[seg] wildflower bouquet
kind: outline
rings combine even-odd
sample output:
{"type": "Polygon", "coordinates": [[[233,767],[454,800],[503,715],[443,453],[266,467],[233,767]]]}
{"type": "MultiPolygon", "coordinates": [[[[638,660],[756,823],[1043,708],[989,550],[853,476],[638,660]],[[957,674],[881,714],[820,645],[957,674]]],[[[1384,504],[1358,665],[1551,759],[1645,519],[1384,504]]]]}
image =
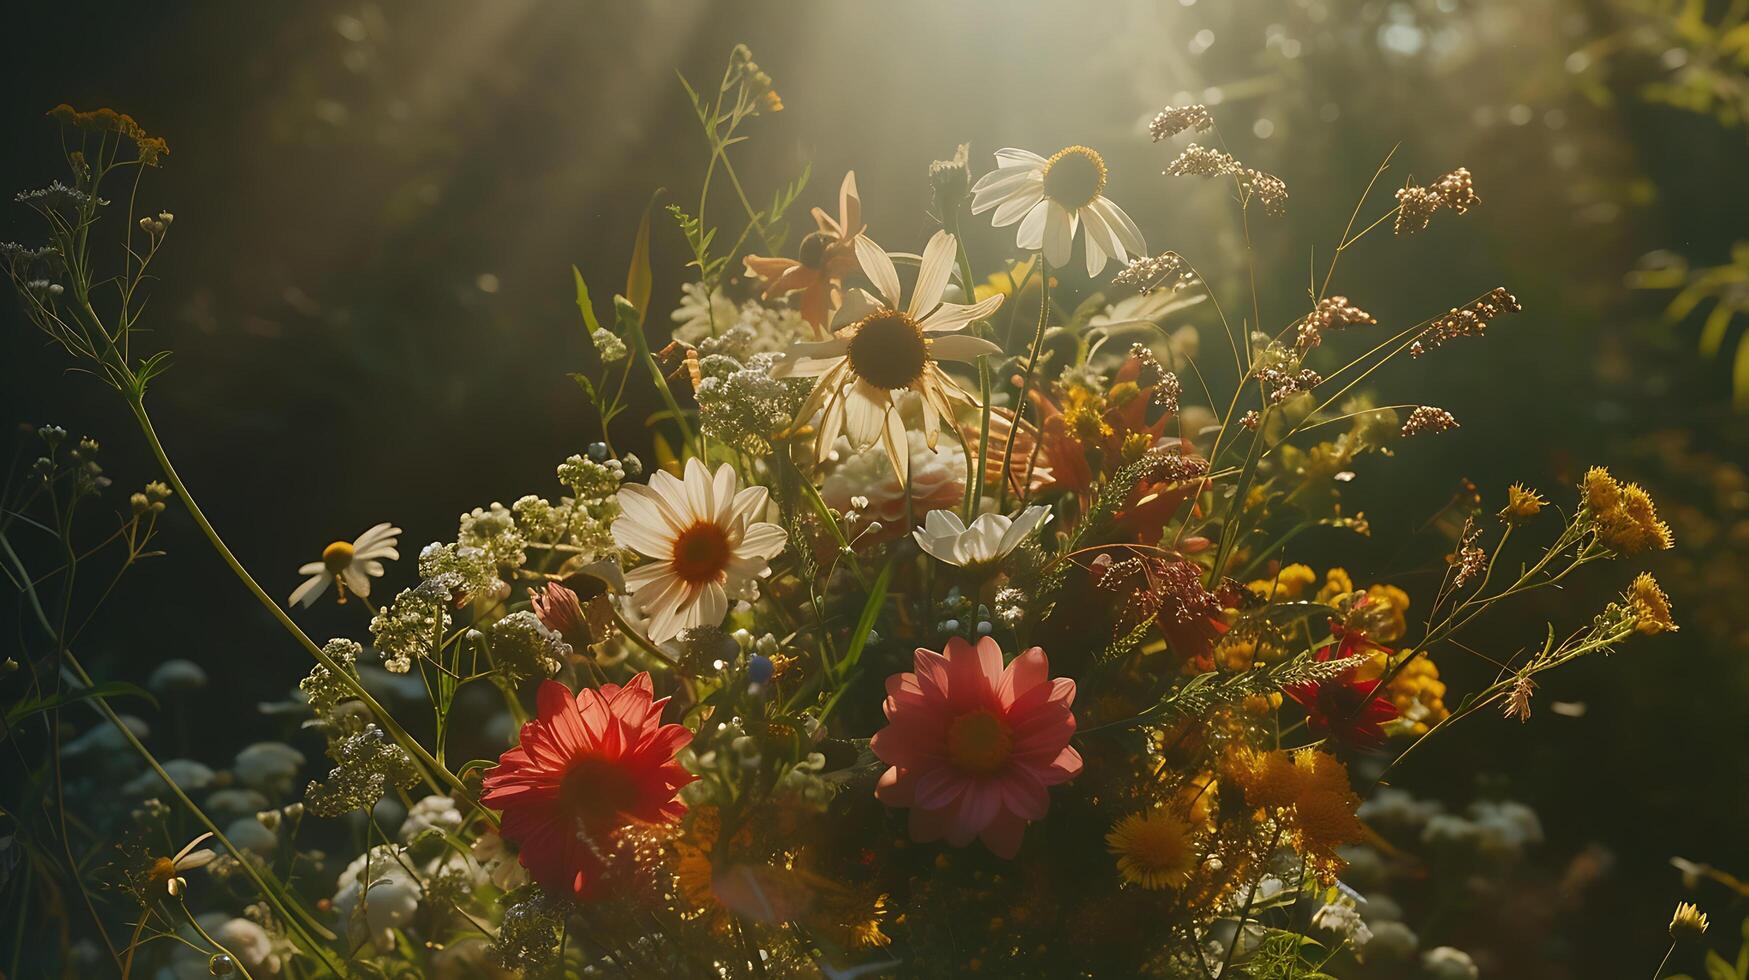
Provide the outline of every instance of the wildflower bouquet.
{"type": "MultiPolygon", "coordinates": [[[[758,976],[1312,976],[1383,974],[1345,875],[1345,846],[1376,841],[1395,799],[1361,803],[1418,744],[1478,712],[1525,718],[1546,670],[1674,626],[1664,594],[1644,573],[1598,615],[1491,654],[1493,680],[1448,691],[1437,664],[1466,650],[1459,637],[1495,605],[1559,585],[1581,567],[1671,546],[1649,496],[1598,467],[1572,492],[1463,495],[1435,516],[1450,550],[1423,590],[1355,578],[1328,559],[1333,540],[1372,533],[1344,493],[1356,475],[1459,423],[1436,406],[1378,403],[1362,389],[1387,363],[1483,336],[1520,306],[1505,288],[1487,289],[1410,325],[1388,325],[1332,289],[1344,251],[1381,227],[1412,236],[1480,205],[1467,169],[1399,189],[1393,206],[1372,205],[1379,167],[1302,307],[1284,314],[1220,295],[1183,253],[1151,250],[1097,149],[997,150],[989,170],[966,148],[928,168],[933,233],[909,243],[869,219],[853,173],[814,208],[806,170],[760,208],[732,162],[749,124],[782,108],[769,77],[738,47],[718,86],[688,89],[710,156],[696,205],[668,208],[693,258],[667,341],[651,341],[653,216],[637,231],[626,289],[606,303],[577,271],[576,303],[597,357],[573,375],[600,424],[556,470],[555,488],[464,512],[455,536],[402,559],[399,529],[385,522],[325,549],[271,594],[234,557],[178,478],[144,398],[168,359],[135,351],[145,277],[174,219],[130,213],[168,148],[126,116],[59,109],[72,181],[20,196],[46,223],[47,247],[6,246],[5,261],[31,320],[128,404],[167,481],[136,495],[125,540],[149,537],[164,506],[183,506],[244,585],[315,662],[291,705],[324,740],[329,761],[300,794],[290,779],[302,761],[269,752],[235,766],[258,802],[224,827],[218,790],[158,759],[78,661],[64,618],[41,617],[51,653],[37,682],[90,702],[157,777],[143,821],[165,840],[126,882],[137,903],[107,943],[125,973],[138,957],[238,974],[758,976]],[[361,611],[355,635],[315,643],[295,613],[331,595],[361,611]],[[659,401],[647,420],[653,466],[614,445],[615,419],[659,401]],[[130,183],[117,269],[97,247],[116,177],[130,183]],[[972,255],[965,231],[982,220],[1014,233],[1008,255],[972,255]],[[494,756],[458,760],[453,743],[501,730],[494,756]],[[726,225],[708,218],[708,195],[729,187],[741,212],[726,225]]],[[[1124,183],[1125,195],[1229,193],[1248,242],[1287,212],[1287,182],[1194,142],[1162,157],[1165,179],[1124,183]]],[[[37,484],[9,513],[100,494],[86,463],[47,431],[37,484]]],[[[1156,143],[1218,131],[1206,108],[1183,105],[1153,119],[1156,143]]],[[[1446,947],[1422,961],[1433,975],[1464,975],[1468,958],[1446,947]]]]}

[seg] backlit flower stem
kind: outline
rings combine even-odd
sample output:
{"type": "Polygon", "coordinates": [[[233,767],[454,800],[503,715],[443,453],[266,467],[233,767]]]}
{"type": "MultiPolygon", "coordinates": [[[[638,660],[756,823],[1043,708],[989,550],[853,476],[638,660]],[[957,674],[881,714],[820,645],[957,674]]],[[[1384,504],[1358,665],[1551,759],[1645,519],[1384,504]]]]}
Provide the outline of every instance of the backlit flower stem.
{"type": "MultiPolygon", "coordinates": [[[[968,452],[964,520],[969,523],[974,519],[983,491],[988,450],[991,411],[992,381],[988,354],[977,358],[980,396],[979,442],[975,459],[968,452]]],[[[960,233],[959,210],[956,206],[950,215],[944,216],[944,223],[955,237],[959,276],[964,293],[963,300],[968,303],[976,301],[972,269],[963,237],[960,233]]],[[[981,321],[970,326],[970,332],[982,336],[981,321]]],[[[1008,475],[1004,473],[998,476],[1005,485],[1008,475]]]]}
{"type": "Polygon", "coordinates": [[[1027,366],[1013,411],[1013,419],[1009,437],[1005,443],[1000,472],[998,496],[998,511],[1005,511],[1013,448],[1038,364],[1047,325],[1050,308],[1050,266],[1041,251],[1038,258],[1041,280],[1041,295],[1039,319],[1028,357],[1027,366]]]}

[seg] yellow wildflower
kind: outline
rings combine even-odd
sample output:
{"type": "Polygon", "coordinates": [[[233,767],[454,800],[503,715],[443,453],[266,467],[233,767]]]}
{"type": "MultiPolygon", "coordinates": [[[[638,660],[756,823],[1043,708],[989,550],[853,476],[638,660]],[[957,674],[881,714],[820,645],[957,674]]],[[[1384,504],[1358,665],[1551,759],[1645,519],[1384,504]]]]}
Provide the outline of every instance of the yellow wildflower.
{"type": "Polygon", "coordinates": [[[1677,940],[1698,940],[1707,930],[1709,924],[1707,915],[1699,910],[1695,903],[1681,902],[1677,906],[1669,927],[1670,936],[1677,940]]]}
{"type": "Polygon", "coordinates": [[[1665,632],[1675,632],[1679,627],[1674,623],[1668,598],[1650,573],[1641,573],[1631,583],[1627,598],[1631,609],[1636,617],[1636,631],[1649,635],[1665,632]]]}
{"type": "Polygon", "coordinates": [[[1355,591],[1352,580],[1346,570],[1339,567],[1333,567],[1327,571],[1324,584],[1317,594],[1317,601],[1326,604],[1333,604],[1336,599],[1355,591]]]}
{"type": "Polygon", "coordinates": [[[1252,581],[1247,586],[1249,590],[1266,599],[1293,601],[1301,599],[1309,587],[1317,581],[1317,575],[1309,566],[1295,563],[1282,567],[1273,579],[1266,578],[1252,581]]]}
{"type": "Polygon", "coordinates": [[[1399,718],[1391,724],[1416,735],[1423,734],[1448,716],[1449,712],[1443,701],[1447,686],[1439,679],[1437,667],[1427,655],[1413,658],[1389,684],[1386,693],[1398,710],[1399,718]]]}
{"type": "Polygon", "coordinates": [[[1499,513],[1500,519],[1510,524],[1524,522],[1538,514],[1546,502],[1537,492],[1518,483],[1514,483],[1507,489],[1508,503],[1499,513]]]}
{"type": "Polygon", "coordinates": [[[1117,858],[1117,870],[1125,880],[1147,889],[1182,888],[1196,867],[1197,857],[1192,838],[1192,829],[1189,823],[1164,809],[1155,809],[1145,813],[1131,814],[1121,819],[1106,836],[1107,847],[1117,858]]]}

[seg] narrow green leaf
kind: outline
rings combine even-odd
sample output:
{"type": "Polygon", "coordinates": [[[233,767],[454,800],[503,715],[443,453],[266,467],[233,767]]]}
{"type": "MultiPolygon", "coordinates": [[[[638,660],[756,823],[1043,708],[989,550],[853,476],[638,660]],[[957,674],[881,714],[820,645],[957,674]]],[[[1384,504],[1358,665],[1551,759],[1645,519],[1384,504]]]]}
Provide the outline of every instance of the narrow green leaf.
{"type": "Polygon", "coordinates": [[[589,292],[584,278],[577,266],[573,264],[572,268],[575,282],[576,302],[582,315],[586,327],[591,334],[601,327],[593,310],[589,292]]]}
{"type": "Polygon", "coordinates": [[[652,197],[643,214],[636,237],[627,279],[625,295],[637,310],[637,322],[640,329],[645,321],[652,288],[652,276],[649,251],[651,217],[657,196],[662,192],[659,188],[652,197]]]}
{"type": "Polygon", "coordinates": [[[592,405],[599,405],[599,400],[595,387],[588,377],[580,373],[571,373],[567,375],[581,388],[592,405]]]}
{"type": "Polygon", "coordinates": [[[868,596],[844,656],[839,663],[839,678],[847,677],[858,661],[885,600],[890,580],[897,562],[896,557],[887,562],[868,589],[868,596]]]}
{"type": "Polygon", "coordinates": [[[53,709],[95,698],[140,697],[156,708],[158,703],[150,693],[134,684],[123,682],[107,682],[95,686],[73,691],[67,691],[38,698],[27,699],[12,706],[7,712],[6,719],[8,727],[14,726],[25,719],[53,709]]]}

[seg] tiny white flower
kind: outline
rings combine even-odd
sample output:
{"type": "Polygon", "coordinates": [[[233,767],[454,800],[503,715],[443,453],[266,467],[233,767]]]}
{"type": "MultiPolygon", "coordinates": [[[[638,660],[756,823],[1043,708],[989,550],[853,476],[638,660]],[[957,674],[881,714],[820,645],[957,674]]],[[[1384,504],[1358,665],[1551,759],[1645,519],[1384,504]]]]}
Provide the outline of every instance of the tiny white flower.
{"type": "Polygon", "coordinates": [[[368,597],[370,590],[370,578],[384,575],[382,559],[397,560],[400,556],[395,546],[401,529],[388,523],[380,523],[370,528],[352,542],[336,541],[325,547],[321,561],[307,563],[299,568],[299,574],[310,576],[289,596],[288,605],[311,606],[326,590],[330,582],[336,584],[340,602],[345,603],[347,589],[362,597],[368,597]]]}
{"type": "Polygon", "coordinates": [[[208,831],[188,843],[172,857],[161,857],[155,860],[148,872],[148,879],[152,884],[162,886],[171,897],[181,896],[186,887],[185,873],[205,866],[216,858],[214,850],[198,847],[213,835],[208,831]]]}
{"type": "Polygon", "coordinates": [[[1051,515],[1048,507],[1032,504],[1015,519],[999,514],[984,514],[975,519],[968,528],[952,510],[933,510],[926,515],[924,527],[914,532],[914,539],[924,551],[946,563],[968,569],[989,569],[1006,557],[1031,534],[1050,520],[1051,515]]]}
{"type": "Polygon", "coordinates": [[[648,631],[651,641],[661,643],[692,627],[720,624],[729,612],[729,600],[756,598],[757,580],[769,574],[768,561],[783,551],[788,537],[779,525],[756,520],[767,504],[766,487],[741,488],[733,468],[725,463],[713,474],[695,457],[687,461],[683,480],[658,470],[647,485],[627,484],[616,496],[622,512],[611,527],[615,542],[652,560],[627,572],[624,578],[636,606],[649,618],[648,631]]]}
{"type": "Polygon", "coordinates": [[[1142,234],[1124,210],[1102,195],[1108,175],[1104,159],[1092,148],[1076,145],[1062,149],[1047,159],[1023,149],[1005,148],[995,152],[997,167],[973,185],[972,212],[977,214],[994,208],[993,226],[1000,227],[1018,223],[1016,245],[1025,250],[1042,250],[1049,266],[1062,269],[1069,262],[1075,232],[1084,226],[1086,269],[1090,276],[1098,275],[1110,257],[1123,264],[1130,257],[1148,254],[1142,234]]]}

